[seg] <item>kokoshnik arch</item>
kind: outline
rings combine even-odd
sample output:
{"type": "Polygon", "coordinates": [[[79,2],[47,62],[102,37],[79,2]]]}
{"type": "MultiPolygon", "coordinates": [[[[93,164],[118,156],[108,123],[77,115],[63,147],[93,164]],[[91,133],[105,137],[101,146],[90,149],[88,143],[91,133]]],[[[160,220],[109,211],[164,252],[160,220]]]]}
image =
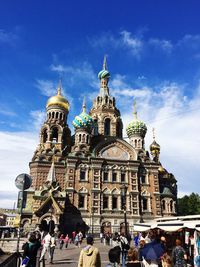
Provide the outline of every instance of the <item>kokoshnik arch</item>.
{"type": "Polygon", "coordinates": [[[177,188],[175,176],[162,167],[159,157],[160,153],[160,146],[155,140],[155,135],[149,151],[145,150],[145,137],[147,130],[145,123],[138,119],[135,105],[134,117],[126,129],[128,140],[123,138],[123,125],[120,113],[116,106],[115,98],[111,96],[108,85],[110,74],[107,69],[105,57],[103,67],[98,76],[100,83],[100,90],[93,102],[92,108],[87,114],[85,101],[83,102],[82,111],[72,122],[76,132],[73,136],[67,123],[67,118],[69,110],[69,101],[62,96],[60,83],[56,95],[49,98],[46,105],[46,119],[40,131],[40,140],[30,164],[30,174],[33,179],[32,187],[27,190],[27,201],[26,206],[23,210],[22,221],[25,228],[32,229],[39,225],[47,230],[49,226],[64,233],[79,230],[97,232],[104,231],[111,232],[124,230],[124,218],[121,188],[124,183],[128,187],[125,202],[126,206],[128,229],[132,230],[133,224],[139,221],[164,216],[176,216],[177,188]]]}

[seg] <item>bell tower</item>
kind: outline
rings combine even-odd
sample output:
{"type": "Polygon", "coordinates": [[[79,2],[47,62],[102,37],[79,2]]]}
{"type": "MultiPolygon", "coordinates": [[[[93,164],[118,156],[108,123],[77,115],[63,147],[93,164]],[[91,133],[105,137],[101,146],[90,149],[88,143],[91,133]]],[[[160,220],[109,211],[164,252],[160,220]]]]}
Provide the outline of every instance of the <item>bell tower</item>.
{"type": "Polygon", "coordinates": [[[117,137],[122,138],[122,132],[123,126],[121,118],[120,111],[116,108],[115,103],[115,98],[111,96],[110,96],[108,84],[110,76],[110,74],[107,69],[107,62],[106,57],[105,55],[103,65],[103,69],[99,72],[98,77],[100,81],[100,91],[98,95],[93,102],[93,105],[91,111],[90,109],[90,114],[94,121],[94,135],[112,136],[116,136],[117,137]]]}
{"type": "Polygon", "coordinates": [[[46,169],[42,171],[44,163],[47,168],[49,163],[51,165],[53,158],[55,163],[58,162],[65,164],[65,159],[67,154],[70,150],[71,142],[70,144],[71,132],[67,124],[67,118],[69,110],[69,103],[67,99],[63,97],[61,93],[62,87],[60,82],[57,89],[57,94],[49,98],[46,105],[46,119],[41,128],[40,133],[40,140],[39,144],[34,153],[32,160],[30,164],[30,171],[33,178],[33,187],[39,188],[43,184],[46,179],[47,174],[46,169]],[[43,178],[39,179],[37,177],[39,175],[39,171],[43,173],[43,178]]]}

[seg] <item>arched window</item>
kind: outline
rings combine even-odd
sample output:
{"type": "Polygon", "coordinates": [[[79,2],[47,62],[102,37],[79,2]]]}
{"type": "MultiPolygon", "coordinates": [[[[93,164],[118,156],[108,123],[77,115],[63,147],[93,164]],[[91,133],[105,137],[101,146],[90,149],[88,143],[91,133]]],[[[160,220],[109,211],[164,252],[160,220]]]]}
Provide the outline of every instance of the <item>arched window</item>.
{"type": "Polygon", "coordinates": [[[108,117],[106,120],[105,118],[104,129],[104,135],[110,135],[110,120],[108,117]]]}
{"type": "Polygon", "coordinates": [[[88,145],[89,141],[89,135],[87,135],[86,138],[86,142],[88,145]]]}
{"type": "Polygon", "coordinates": [[[164,212],[166,208],[166,204],[164,199],[162,202],[162,208],[164,212]]]}
{"type": "Polygon", "coordinates": [[[135,148],[137,148],[137,140],[134,141],[135,145],[135,148]]]}
{"type": "Polygon", "coordinates": [[[58,128],[54,127],[52,130],[52,141],[53,141],[57,142],[58,140],[58,128]]]}
{"type": "Polygon", "coordinates": [[[94,134],[95,136],[98,135],[98,122],[96,118],[94,121],[94,134]]]}
{"type": "Polygon", "coordinates": [[[59,113],[57,111],[56,113],[56,119],[58,119],[58,117],[59,113]]]}
{"type": "Polygon", "coordinates": [[[118,137],[122,137],[122,129],[120,121],[117,122],[116,130],[116,134],[118,137]]]}
{"type": "Polygon", "coordinates": [[[42,136],[43,134],[43,143],[46,143],[48,137],[47,133],[47,129],[44,130],[42,136]]]}
{"type": "Polygon", "coordinates": [[[170,200],[170,211],[173,212],[173,200],[170,200]]]}
{"type": "Polygon", "coordinates": [[[79,142],[81,142],[81,134],[79,134],[79,142]]]}
{"type": "Polygon", "coordinates": [[[112,196],[112,209],[117,209],[117,204],[118,200],[117,196],[112,196]]]}
{"type": "Polygon", "coordinates": [[[55,114],[56,113],[52,112],[52,118],[54,119],[55,114]]]}
{"type": "Polygon", "coordinates": [[[103,209],[108,209],[109,208],[108,205],[108,196],[104,195],[103,196],[103,209]]]}
{"type": "Polygon", "coordinates": [[[82,142],[85,143],[85,134],[83,134],[82,138],[82,142]]]}

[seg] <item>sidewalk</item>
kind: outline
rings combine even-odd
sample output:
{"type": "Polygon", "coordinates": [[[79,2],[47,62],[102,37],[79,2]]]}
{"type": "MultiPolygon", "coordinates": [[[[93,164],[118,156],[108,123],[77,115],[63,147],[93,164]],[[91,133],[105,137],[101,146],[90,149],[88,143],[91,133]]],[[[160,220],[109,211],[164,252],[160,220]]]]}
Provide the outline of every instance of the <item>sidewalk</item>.
{"type": "MultiPolygon", "coordinates": [[[[45,263],[46,263],[45,267],[55,266],[58,267],[65,267],[63,266],[72,267],[77,267],[78,263],[78,261],[81,249],[86,246],[86,244],[85,240],[84,240],[81,246],[81,248],[77,248],[74,244],[69,244],[67,249],[63,247],[63,249],[61,250],[57,248],[55,249],[54,258],[54,262],[53,264],[49,264],[49,260],[46,254],[46,259],[45,263]]],[[[94,246],[98,248],[100,252],[102,264],[102,267],[105,267],[108,263],[108,251],[109,251],[111,247],[109,246],[104,246],[99,240],[95,240],[94,246]]]]}

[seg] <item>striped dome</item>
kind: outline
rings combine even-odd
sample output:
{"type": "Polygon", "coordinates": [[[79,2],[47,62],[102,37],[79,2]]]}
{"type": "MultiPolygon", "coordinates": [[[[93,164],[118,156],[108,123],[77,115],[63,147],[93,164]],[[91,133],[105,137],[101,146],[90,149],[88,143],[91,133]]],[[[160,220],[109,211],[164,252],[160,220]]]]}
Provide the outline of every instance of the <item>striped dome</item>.
{"type": "Polygon", "coordinates": [[[129,138],[133,135],[137,134],[138,135],[142,136],[144,138],[146,134],[147,130],[147,128],[144,122],[137,120],[132,121],[128,126],[127,125],[126,131],[129,138]]]}
{"type": "Polygon", "coordinates": [[[110,73],[105,69],[101,70],[98,74],[98,77],[101,81],[101,79],[110,78],[110,73]]]}
{"type": "Polygon", "coordinates": [[[93,128],[93,121],[92,117],[88,115],[84,110],[80,115],[76,116],[72,123],[75,128],[77,129],[81,128],[85,129],[83,128],[90,130],[93,128]]]}

